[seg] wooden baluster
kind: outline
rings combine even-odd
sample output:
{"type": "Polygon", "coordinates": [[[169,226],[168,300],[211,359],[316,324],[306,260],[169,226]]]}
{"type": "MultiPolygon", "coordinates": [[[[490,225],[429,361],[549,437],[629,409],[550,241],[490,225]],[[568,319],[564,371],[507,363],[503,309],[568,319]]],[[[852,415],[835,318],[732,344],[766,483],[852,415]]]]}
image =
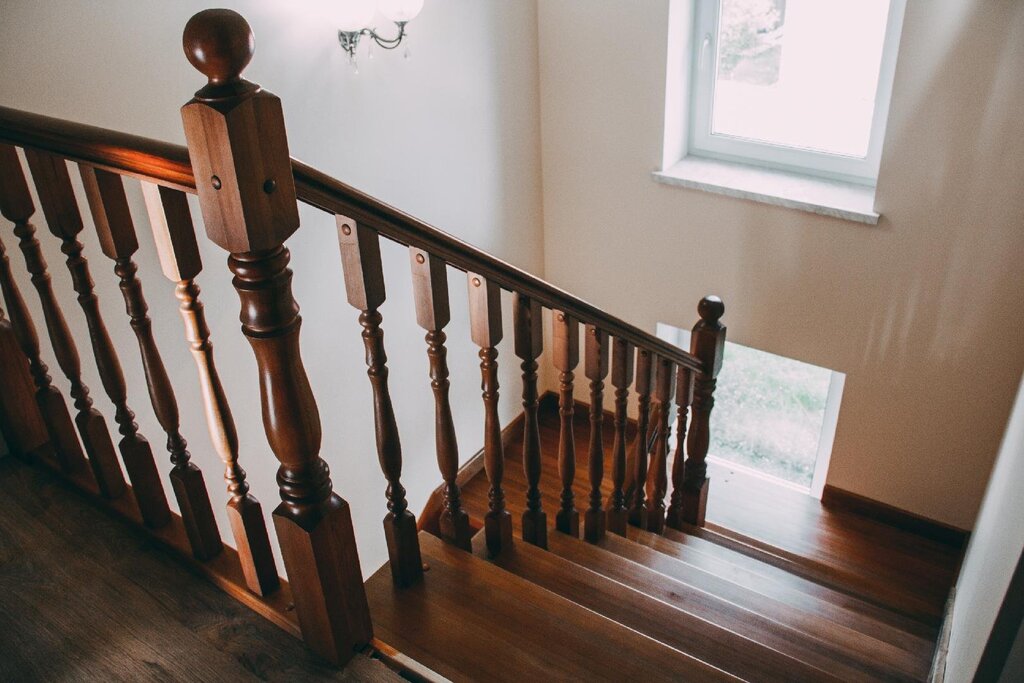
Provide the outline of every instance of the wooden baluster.
{"type": "Polygon", "coordinates": [[[191,461],[186,442],[180,431],[178,406],[171,383],[152,332],[152,326],[137,267],[132,257],[138,249],[138,242],[121,177],[113,173],[80,164],[80,172],[103,254],[115,262],[114,271],[118,277],[131,327],[137,339],[153,410],[167,437],[166,445],[173,466],[170,477],[193,554],[200,560],[210,559],[221,551],[222,544],[202,473],[191,461]]]}
{"type": "MultiPolygon", "coordinates": [[[[0,188],[5,214],[15,223],[14,232],[41,304],[48,333],[59,366],[71,384],[70,394],[76,409],[75,422],[100,494],[108,498],[117,498],[125,492],[126,486],[104,417],[93,406],[88,387],[82,382],[79,354],[53,290],[46,263],[29,217],[35,212],[25,177],[13,147],[0,145],[0,188]]],[[[64,436],[59,442],[64,453],[73,453],[78,446],[73,434],[69,436],[73,444],[63,444],[64,436]]]]}
{"type": "Polygon", "coordinates": [[[41,414],[33,398],[35,391],[28,360],[22,352],[15,332],[0,306],[0,377],[3,383],[0,393],[0,430],[10,453],[29,460],[44,450],[49,443],[49,436],[41,414]]]}
{"type": "Polygon", "coordinates": [[[579,536],[579,514],[575,507],[573,484],[575,477],[575,446],[573,430],[574,406],[574,371],[579,361],[579,330],[578,321],[561,311],[552,311],[553,321],[553,347],[554,365],[559,371],[559,402],[560,428],[558,458],[558,467],[562,488],[560,498],[560,508],[556,515],[556,530],[577,537],[579,536]]]}
{"type": "Polygon", "coordinates": [[[540,303],[516,292],[514,299],[513,315],[514,323],[514,346],[516,355],[521,359],[522,377],[522,404],[524,409],[523,456],[524,473],[527,481],[527,506],[522,519],[522,540],[547,549],[547,529],[546,514],[543,510],[540,490],[541,462],[542,457],[538,419],[537,358],[542,354],[543,338],[542,307],[540,303]]]}
{"type": "Polygon", "coordinates": [[[601,489],[604,473],[604,456],[603,425],[604,421],[603,400],[604,380],[609,372],[609,339],[607,334],[593,325],[587,325],[585,337],[585,375],[590,381],[590,436],[588,473],[591,489],[588,508],[585,514],[584,525],[584,538],[591,542],[597,542],[604,536],[606,529],[606,517],[602,505],[602,494],[601,489]]]}
{"type": "MultiPolygon", "coordinates": [[[[19,288],[13,277],[4,244],[0,240],[0,288],[7,304],[9,319],[21,350],[28,359],[35,390],[34,397],[45,425],[48,437],[59,465],[67,474],[83,470],[86,464],[85,456],[78,441],[68,407],[62,394],[52,382],[47,365],[42,361],[36,328],[19,288]]],[[[25,225],[35,210],[15,149],[6,145],[0,145],[0,214],[16,225],[25,225]]]]}
{"type": "Polygon", "coordinates": [[[202,265],[186,195],[180,191],[148,183],[142,183],[143,193],[164,275],[176,285],[175,292],[192,356],[196,362],[208,429],[214,449],[225,464],[225,478],[230,498],[226,508],[246,584],[254,594],[266,595],[276,590],[280,582],[260,502],[250,493],[245,473],[238,461],[238,438],[230,407],[214,362],[213,349],[196,278],[202,269],[202,265]]]}
{"type": "Polygon", "coordinates": [[[687,441],[687,458],[684,469],[683,506],[683,519],[690,524],[704,526],[709,482],[706,474],[707,470],[706,457],[710,442],[710,416],[714,403],[714,392],[724,353],[726,327],[719,322],[724,312],[724,305],[719,297],[709,296],[702,299],[698,306],[700,320],[693,329],[691,340],[691,352],[703,363],[704,371],[695,377],[691,426],[687,441]]]}
{"type": "Polygon", "coordinates": [[[493,557],[513,545],[512,518],[505,504],[505,495],[502,486],[504,471],[504,456],[498,407],[499,393],[497,355],[496,347],[503,335],[501,315],[501,294],[498,285],[475,273],[468,273],[469,307],[472,340],[479,346],[482,396],[485,410],[484,441],[484,464],[489,483],[489,510],[485,517],[485,538],[489,554],[493,557]]]}
{"type": "Polygon", "coordinates": [[[627,503],[623,490],[626,475],[627,449],[628,398],[629,388],[633,381],[634,367],[634,349],[631,343],[620,338],[615,338],[612,343],[612,359],[611,382],[615,389],[615,410],[614,425],[615,429],[612,453],[612,473],[613,489],[606,515],[607,531],[625,536],[627,531],[628,515],[627,503]]]}
{"type": "Polygon", "coordinates": [[[659,408],[657,419],[658,435],[652,448],[650,470],[647,482],[647,530],[661,534],[664,530],[666,509],[665,500],[668,484],[668,469],[667,460],[670,435],[671,409],[671,402],[674,389],[674,366],[670,360],[659,357],[657,361],[654,396],[659,408]]]}
{"type": "Polygon", "coordinates": [[[684,519],[683,514],[685,443],[687,432],[687,413],[692,401],[693,393],[693,373],[687,368],[680,366],[677,371],[676,390],[677,420],[677,433],[676,448],[673,457],[671,478],[673,489],[669,506],[666,515],[666,526],[679,530],[683,530],[684,519]]]}
{"type": "Polygon", "coordinates": [[[467,551],[471,550],[472,531],[468,515],[462,507],[460,490],[456,480],[459,463],[456,435],[449,398],[449,372],[447,367],[444,328],[450,320],[446,266],[442,260],[416,248],[410,248],[410,259],[412,270],[417,322],[425,330],[430,368],[431,386],[435,401],[435,442],[438,465],[444,480],[444,504],[439,523],[441,533],[457,546],[467,551]]]}
{"type": "Polygon", "coordinates": [[[409,586],[422,578],[423,570],[415,516],[408,508],[405,489],[401,483],[402,457],[400,438],[388,385],[388,369],[379,309],[386,299],[384,276],[377,233],[344,216],[336,216],[348,303],[360,311],[359,322],[363,328],[362,337],[364,343],[367,372],[372,387],[377,451],[379,462],[388,483],[386,493],[388,512],[383,522],[393,580],[398,586],[409,586]]]}
{"type": "Polygon", "coordinates": [[[242,329],[254,352],[259,372],[263,419],[268,442],[281,464],[278,474],[282,502],[273,515],[303,637],[310,648],[334,663],[343,664],[374,637],[348,503],[334,493],[327,464],[320,456],[321,426],[317,407],[300,354],[301,316],[291,288],[290,256],[283,243],[299,226],[298,209],[280,99],[239,76],[252,57],[253,39],[249,24],[232,10],[214,9],[197,13],[186,25],[183,41],[189,61],[210,80],[181,111],[206,231],[211,240],[230,253],[228,264],[234,275],[233,284],[240,298],[242,329]]]}
{"type": "Polygon", "coordinates": [[[65,160],[42,152],[25,150],[50,231],[62,240],[62,251],[88,325],[93,353],[105,391],[115,407],[115,418],[122,438],[118,446],[144,524],[158,529],[171,521],[171,515],[149,443],[139,432],[128,404],[124,376],[115,350],[101,315],[87,261],[82,254],[83,246],[76,238],[83,228],[65,160]]]}
{"type": "Polygon", "coordinates": [[[632,502],[629,514],[629,523],[642,529],[647,528],[647,514],[645,496],[645,484],[648,472],[648,433],[650,421],[651,395],[654,368],[656,364],[656,359],[654,354],[644,349],[638,349],[635,388],[638,398],[637,436],[635,446],[635,459],[632,502]]]}

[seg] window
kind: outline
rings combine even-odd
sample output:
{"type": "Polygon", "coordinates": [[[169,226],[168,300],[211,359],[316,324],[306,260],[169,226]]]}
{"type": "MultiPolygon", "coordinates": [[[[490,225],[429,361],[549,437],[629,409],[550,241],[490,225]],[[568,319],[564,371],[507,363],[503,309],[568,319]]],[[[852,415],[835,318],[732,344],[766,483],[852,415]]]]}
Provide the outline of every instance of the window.
{"type": "MultiPolygon", "coordinates": [[[[727,464],[820,497],[824,486],[837,423],[845,377],[842,373],[727,341],[725,346],[723,363],[715,393],[715,405],[711,418],[711,440],[708,459],[727,464]]],[[[659,322],[656,332],[660,338],[683,348],[689,349],[690,332],[659,322]]]]}
{"type": "Polygon", "coordinates": [[[873,185],[877,176],[905,0],[697,0],[696,4],[689,150],[691,154],[806,173],[854,183],[873,185]]]}

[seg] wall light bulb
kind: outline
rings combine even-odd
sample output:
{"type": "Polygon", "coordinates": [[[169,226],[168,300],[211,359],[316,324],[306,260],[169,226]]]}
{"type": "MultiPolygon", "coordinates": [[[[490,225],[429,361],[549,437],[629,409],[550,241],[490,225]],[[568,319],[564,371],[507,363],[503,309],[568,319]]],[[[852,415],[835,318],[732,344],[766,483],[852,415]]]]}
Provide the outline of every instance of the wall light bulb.
{"type": "Polygon", "coordinates": [[[374,16],[377,4],[377,0],[337,0],[337,7],[336,14],[339,30],[347,32],[356,32],[368,27],[374,16]]]}
{"type": "Polygon", "coordinates": [[[422,9],[424,4],[424,0],[380,0],[379,7],[381,14],[389,20],[398,23],[406,23],[416,18],[422,9]]]}

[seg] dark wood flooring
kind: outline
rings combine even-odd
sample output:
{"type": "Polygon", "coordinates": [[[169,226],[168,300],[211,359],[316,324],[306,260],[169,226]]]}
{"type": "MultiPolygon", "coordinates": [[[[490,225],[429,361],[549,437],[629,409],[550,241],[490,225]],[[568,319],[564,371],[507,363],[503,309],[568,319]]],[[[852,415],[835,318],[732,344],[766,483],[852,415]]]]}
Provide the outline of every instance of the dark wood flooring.
{"type": "Polygon", "coordinates": [[[157,544],[152,538],[105,513],[49,472],[0,456],[0,681],[148,681],[359,680],[391,681],[400,679],[380,662],[359,656],[342,672],[318,660],[296,639],[214,587],[157,544]]]}
{"type": "MultiPolygon", "coordinates": [[[[770,549],[788,569],[802,569],[808,577],[833,584],[895,611],[913,616],[935,630],[941,620],[946,598],[954,581],[962,551],[845,510],[830,510],[810,496],[713,464],[710,469],[711,481],[706,537],[753,548],[770,549]]],[[[553,401],[543,401],[540,420],[543,460],[542,490],[544,507],[552,524],[557,507],[560,488],[557,466],[559,418],[553,401]]],[[[511,430],[506,447],[506,495],[517,531],[525,496],[525,479],[523,474],[521,429],[511,430]]],[[[575,485],[576,506],[582,513],[588,501],[587,457],[589,428],[586,412],[577,405],[574,426],[577,461],[575,485]]],[[[471,516],[479,520],[486,511],[488,482],[482,471],[463,487],[463,499],[471,516]]],[[[610,491],[611,424],[605,421],[606,475],[603,488],[605,501],[610,491]]]]}

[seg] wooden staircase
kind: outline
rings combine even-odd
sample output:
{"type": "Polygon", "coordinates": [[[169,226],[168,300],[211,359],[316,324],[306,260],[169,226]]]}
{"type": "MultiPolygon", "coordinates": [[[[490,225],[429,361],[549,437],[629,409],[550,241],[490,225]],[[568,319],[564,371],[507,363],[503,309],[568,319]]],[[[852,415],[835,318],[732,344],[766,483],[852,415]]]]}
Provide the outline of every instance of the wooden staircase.
{"type": "Polygon", "coordinates": [[[372,652],[408,678],[466,680],[920,681],[928,677],[936,622],[867,593],[822,565],[785,558],[785,551],[706,530],[710,418],[725,339],[724,306],[716,296],[702,299],[689,353],[288,157],[281,102],[240,75],[252,55],[252,35],[244,19],[229,10],[206,10],[192,18],[185,30],[186,53],[209,81],[182,110],[189,149],[0,107],[0,210],[11,221],[46,315],[46,330],[73,392],[75,421],[41,360],[38,336],[0,245],[0,283],[11,322],[0,317],[0,367],[10,389],[0,404],[1,425],[22,458],[53,469],[119,516],[136,524],[234,597],[305,642],[317,656],[342,666],[358,652],[372,652]],[[299,352],[300,316],[292,293],[287,240],[298,230],[298,201],[335,215],[347,298],[362,325],[379,460],[388,485],[384,527],[390,561],[363,583],[349,504],[336,495],[321,451],[319,413],[299,352]],[[279,577],[261,505],[248,491],[227,396],[220,384],[195,279],[202,270],[186,193],[197,193],[208,238],[225,251],[241,303],[242,328],[259,364],[265,434],[277,459],[281,501],[272,516],[288,580],[279,577]],[[380,307],[386,296],[379,242],[382,237],[409,247],[417,321],[425,333],[441,486],[417,523],[401,481],[402,451],[389,389],[380,307]],[[165,275],[176,284],[188,343],[196,359],[213,446],[225,461],[233,549],[222,542],[205,482],[179,433],[177,400],[156,346],[132,255],[139,246],[122,183],[140,178],[165,275]],[[150,399],[167,437],[172,487],[181,514],[170,512],[155,457],[134,421],[117,355],[101,318],[79,235],[83,227],[66,162],[78,163],[104,255],[113,261],[144,362],[150,399]],[[480,456],[461,472],[449,391],[446,331],[450,316],[448,269],[466,272],[472,341],[478,346],[486,422],[480,456]],[[116,453],[106,424],[81,381],[79,354],[63,320],[30,220],[35,209],[16,147],[23,148],[49,230],[61,241],[90,330],[90,344],[122,437],[116,453]],[[522,371],[522,419],[502,430],[499,420],[496,347],[502,338],[502,289],[514,294],[513,348],[522,371]],[[537,384],[548,311],[552,333],[551,361],[559,373],[558,396],[542,400],[537,384]],[[581,360],[591,402],[574,402],[575,374],[581,360]],[[614,414],[604,414],[605,381],[613,391],[614,414]],[[670,430],[678,434],[676,453],[669,453],[670,430]],[[636,394],[635,422],[630,420],[630,395],[636,394]]]}

